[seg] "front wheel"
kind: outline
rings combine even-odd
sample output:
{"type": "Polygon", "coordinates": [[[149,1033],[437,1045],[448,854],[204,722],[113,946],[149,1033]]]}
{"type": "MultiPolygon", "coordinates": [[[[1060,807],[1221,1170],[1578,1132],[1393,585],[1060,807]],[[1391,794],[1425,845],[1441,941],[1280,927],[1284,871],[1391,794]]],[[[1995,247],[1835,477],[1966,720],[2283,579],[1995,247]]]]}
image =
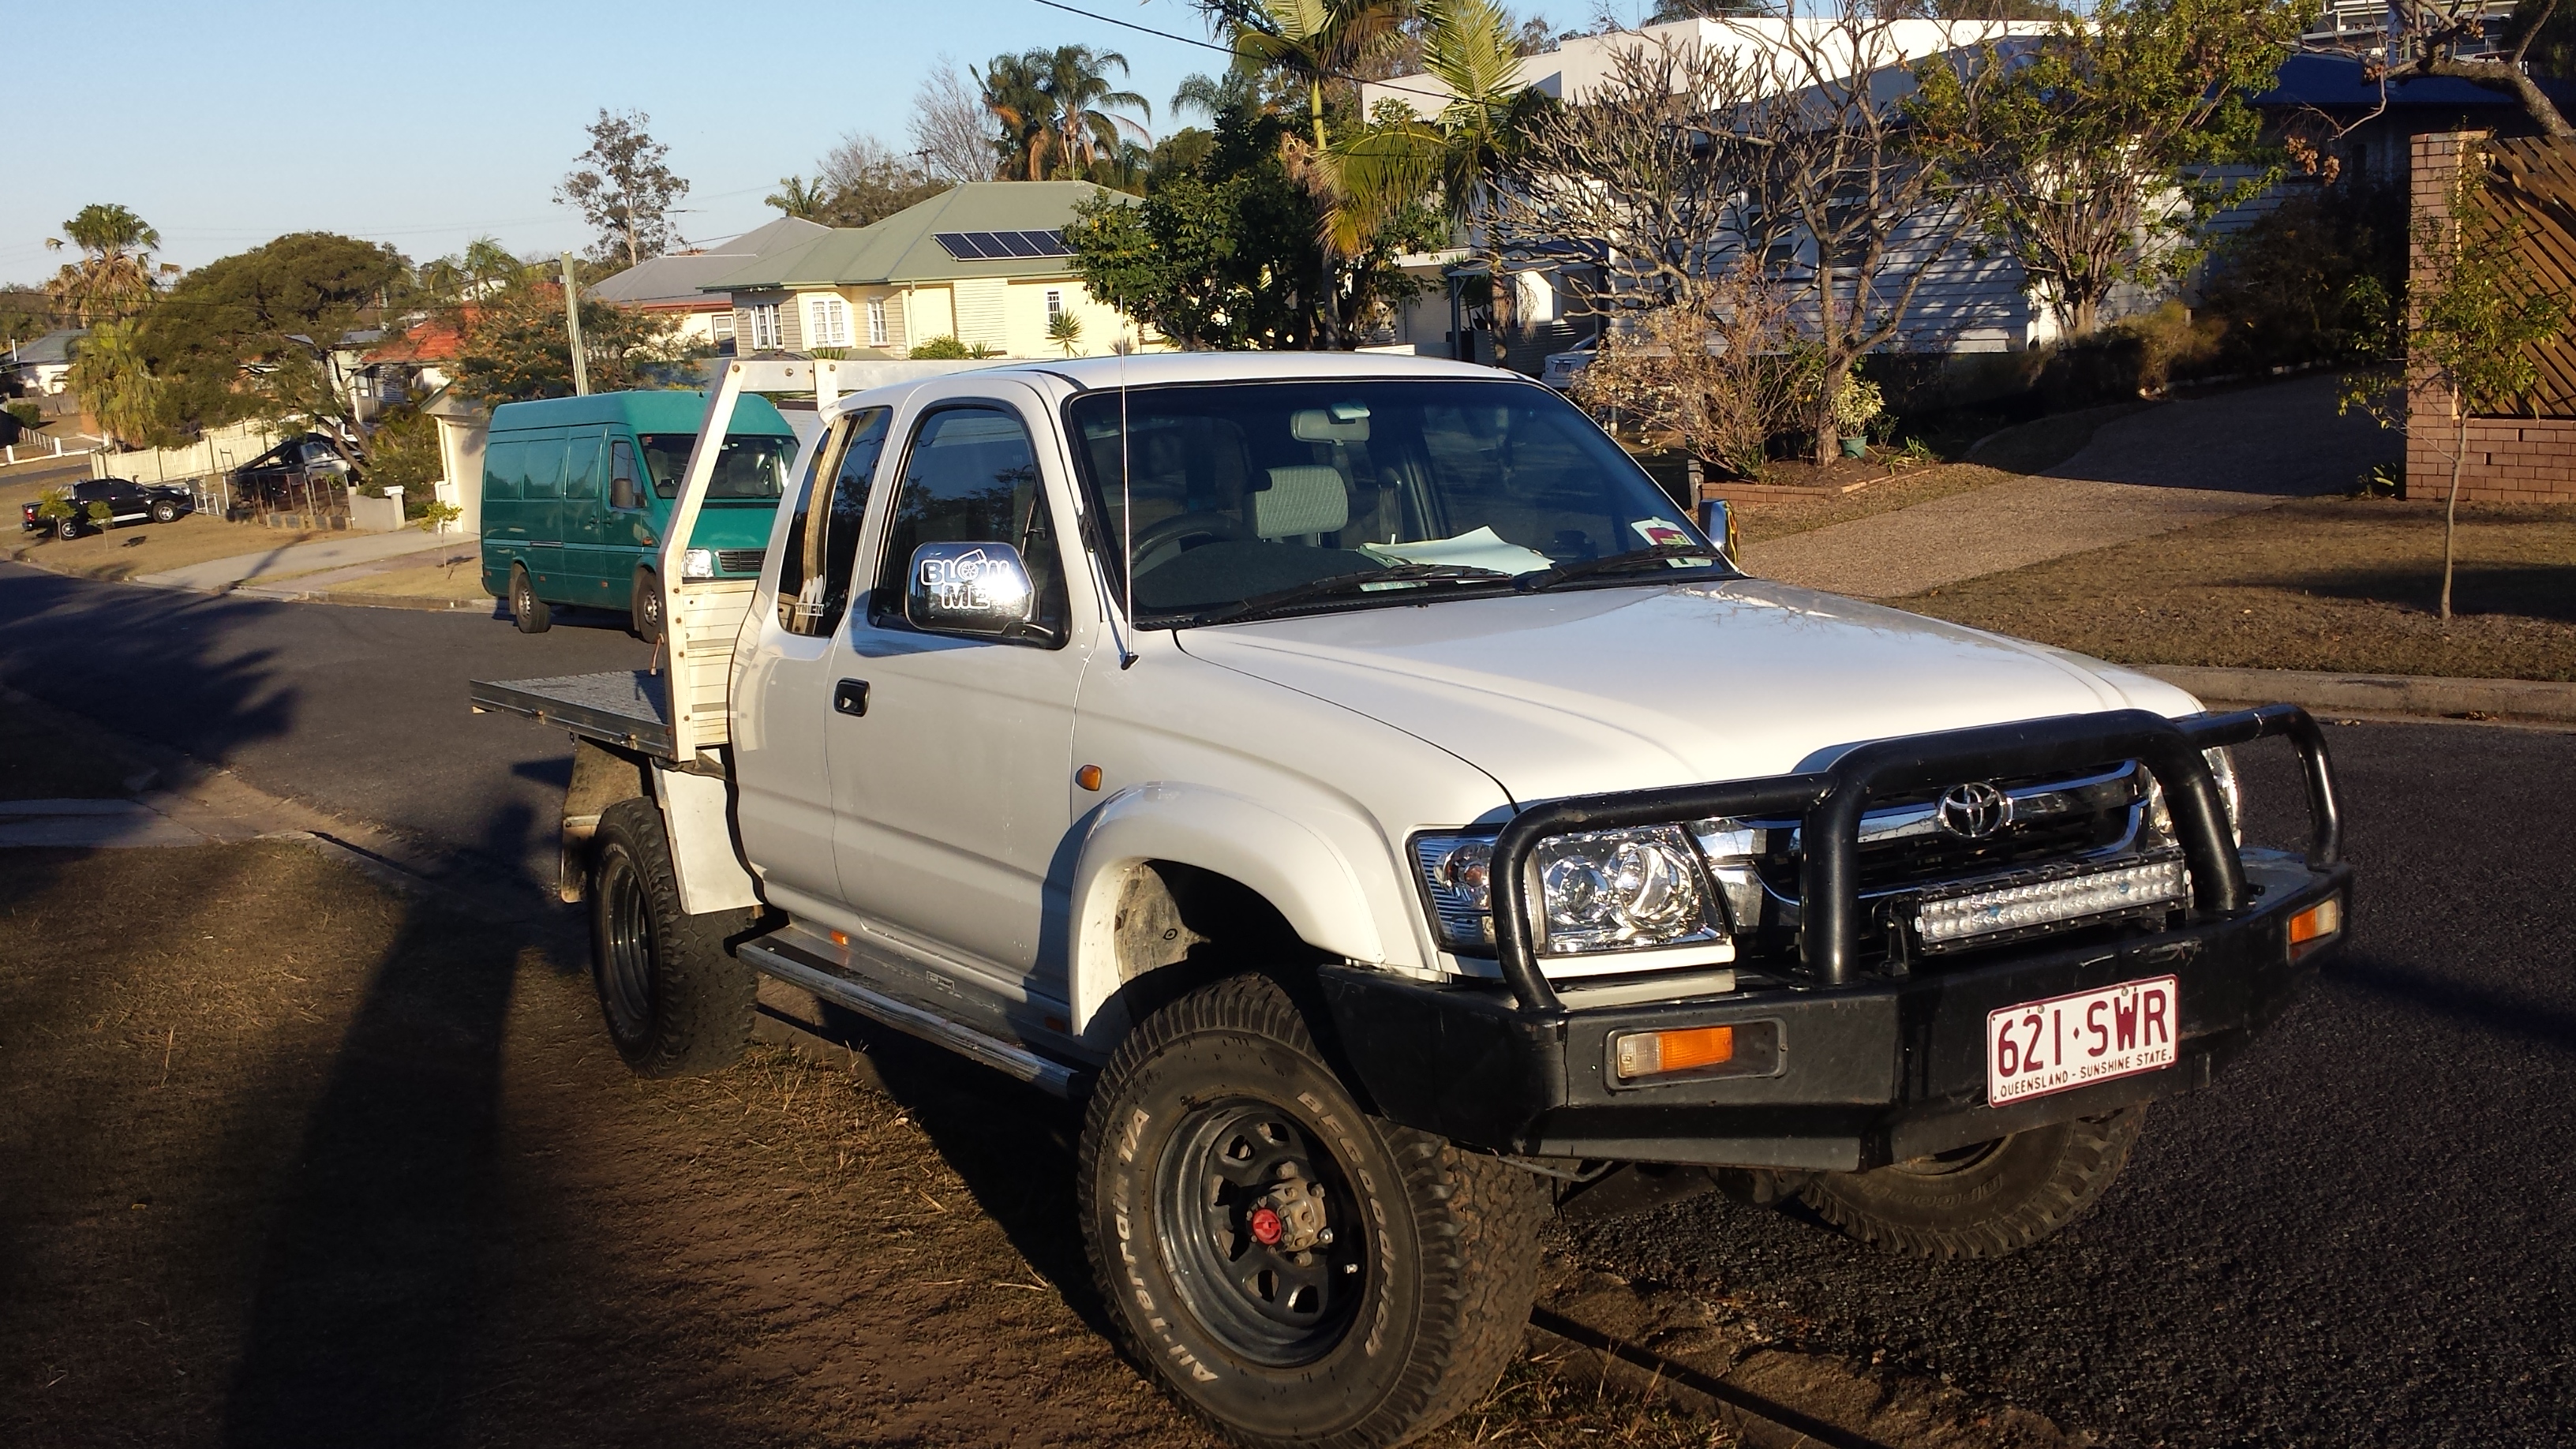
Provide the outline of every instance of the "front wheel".
{"type": "Polygon", "coordinates": [[[590,884],[594,980],[613,1043],[632,1071],[651,1078],[719,1071],[739,1058],[749,1037],[757,988],[756,975],[727,948],[727,935],[748,928],[755,916],[747,909],[691,915],[682,905],[660,812],[649,800],[631,799],[609,806],[599,817],[590,884]]]}
{"type": "Polygon", "coordinates": [[[2146,1109],[2143,1103],[2094,1118],[2076,1119],[2009,1135],[1998,1140],[1862,1172],[1820,1174],[1801,1191],[1801,1201],[1849,1236],[1878,1247],[1926,1258],[1989,1258],[2010,1254],[2052,1235],[2090,1207],[2120,1171],[2140,1133],[2146,1109]]]}
{"type": "Polygon", "coordinates": [[[179,509],[176,503],[168,500],[154,502],[149,511],[149,516],[155,524],[168,524],[174,522],[179,516],[179,509]]]}
{"type": "Polygon", "coordinates": [[[656,643],[662,638],[664,625],[664,604],[663,593],[656,573],[650,569],[637,571],[633,586],[630,605],[631,627],[637,637],[646,643],[656,643]]]}
{"type": "Polygon", "coordinates": [[[1375,1446],[1399,1443],[1443,1422],[1484,1395],[1518,1347],[1537,1282],[1536,1236],[1549,1211],[1547,1192],[1530,1174],[1362,1112],[1329,1068],[1287,992],[1268,978],[1247,974],[1192,992],[1141,1023],[1111,1057],[1089,1106],[1080,1156],[1081,1219],[1092,1266],[1127,1351],[1184,1404],[1238,1441],[1259,1446],[1375,1446]]]}

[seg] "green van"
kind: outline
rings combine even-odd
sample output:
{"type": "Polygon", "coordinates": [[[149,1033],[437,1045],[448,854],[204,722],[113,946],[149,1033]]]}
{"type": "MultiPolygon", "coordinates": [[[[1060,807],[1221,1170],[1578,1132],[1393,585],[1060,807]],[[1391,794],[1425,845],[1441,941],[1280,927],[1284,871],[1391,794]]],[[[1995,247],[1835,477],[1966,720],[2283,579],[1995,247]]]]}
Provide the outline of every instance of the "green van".
{"type": "MultiPolygon", "coordinates": [[[[507,600],[522,632],[547,629],[553,604],[628,610],[637,634],[653,640],[661,634],[661,593],[654,576],[662,534],[707,406],[704,392],[663,390],[617,392],[504,404],[494,410],[483,467],[481,529],[483,586],[493,596],[507,600]]],[[[798,444],[792,429],[768,400],[747,395],[739,400],[690,544],[687,566],[692,577],[756,576],[798,444]]]]}

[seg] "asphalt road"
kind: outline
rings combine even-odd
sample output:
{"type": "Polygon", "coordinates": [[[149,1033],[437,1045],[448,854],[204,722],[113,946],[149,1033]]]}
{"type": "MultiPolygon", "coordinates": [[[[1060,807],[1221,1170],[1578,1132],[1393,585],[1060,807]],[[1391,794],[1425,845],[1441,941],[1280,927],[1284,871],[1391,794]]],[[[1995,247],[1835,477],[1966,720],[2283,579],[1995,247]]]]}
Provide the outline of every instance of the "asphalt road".
{"type": "MultiPolygon", "coordinates": [[[[2036,1409],[2109,1445],[2516,1445],[2576,1441],[2576,918],[2576,734],[2446,725],[2354,725],[2329,731],[2350,805],[2349,848],[2361,880],[2352,945],[2267,1040],[2208,1091],[2157,1106],[2132,1164],[2093,1212],[2051,1242],[2003,1262],[1928,1265],[1864,1250],[1795,1215],[1703,1198],[1659,1213],[1568,1229],[1571,1243],[1600,1266],[1723,1292],[1803,1346],[1885,1360],[2036,1409]]],[[[491,617],[258,602],[78,581],[0,564],[0,680],[53,703],[230,767],[251,783],[332,811],[400,828],[545,878],[568,749],[560,730],[466,710],[464,681],[640,667],[647,652],[605,616],[525,637],[491,617]]],[[[2295,842],[2304,829],[2289,757],[2266,744],[2247,753],[2256,840],[2295,842]]]]}
{"type": "Polygon", "coordinates": [[[65,578],[13,564],[0,564],[0,682],[131,735],[178,748],[268,791],[347,817],[387,825],[551,882],[561,790],[570,768],[566,733],[516,717],[470,713],[465,690],[469,678],[525,678],[645,666],[650,652],[610,614],[558,609],[553,630],[529,637],[493,616],[270,602],[65,578]]]}
{"type": "MultiPolygon", "coordinates": [[[[1567,1230],[1583,1257],[1612,1270],[1732,1295],[1772,1329],[1810,1349],[1871,1357],[2037,1410],[2108,1445],[2536,1445],[2576,1443],[2576,950],[2576,734],[2446,725],[2367,724],[2328,731],[2345,784],[2357,900],[2351,943],[2272,1033],[2209,1090],[2156,1105],[2132,1161],[2091,1213],[2049,1242],[2004,1261],[1932,1265],[1862,1249],[1797,1214],[1711,1198],[1567,1230]]],[[[2293,763],[2269,741],[2244,753],[2258,841],[2292,845],[2305,838],[2293,763]]]]}

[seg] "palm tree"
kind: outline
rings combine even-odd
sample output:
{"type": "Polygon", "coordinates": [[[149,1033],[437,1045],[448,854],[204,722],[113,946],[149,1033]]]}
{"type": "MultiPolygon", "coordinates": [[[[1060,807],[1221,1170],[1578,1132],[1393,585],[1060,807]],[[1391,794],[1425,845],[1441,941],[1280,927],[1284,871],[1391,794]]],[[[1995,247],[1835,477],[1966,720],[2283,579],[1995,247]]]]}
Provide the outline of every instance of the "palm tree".
{"type": "Polygon", "coordinates": [[[62,224],[68,243],[62,238],[47,238],[47,250],[63,250],[67,244],[79,248],[81,260],[64,265],[45,288],[56,306],[87,327],[96,317],[130,312],[151,296],[156,276],[177,274],[176,266],[154,265],[150,252],[161,244],[157,231],[123,205],[93,203],[62,224]]]}
{"type": "Polygon", "coordinates": [[[1326,148],[1324,82],[1349,78],[1374,45],[1397,32],[1414,5],[1408,0],[1250,0],[1235,24],[1232,41],[1237,67],[1255,72],[1276,67],[1304,83],[1313,149],[1320,155],[1326,148]]]}
{"type": "Polygon", "coordinates": [[[980,87],[985,110],[999,121],[1005,135],[999,145],[1003,177],[1032,181],[1046,178],[1056,135],[1055,99],[1045,86],[1045,51],[1033,50],[1019,56],[995,55],[983,71],[968,70],[980,87]]]}
{"type": "MultiPolygon", "coordinates": [[[[1514,29],[1493,0],[1425,0],[1424,68],[1451,96],[1431,122],[1410,119],[1371,126],[1348,136],[1327,151],[1324,168],[1332,196],[1326,231],[1328,244],[1352,255],[1383,221],[1405,207],[1435,195],[1453,223],[1469,226],[1482,212],[1510,161],[1529,117],[1547,98],[1521,82],[1514,29]]],[[[1499,256],[1485,257],[1493,275],[1500,278],[1499,256]]]]}
{"type": "Polygon", "coordinates": [[[1080,178],[1104,157],[1114,162],[1119,157],[1122,129],[1150,143],[1150,133],[1136,121],[1099,108],[1111,106],[1134,108],[1150,118],[1150,103],[1138,92],[1113,89],[1106,70],[1114,65],[1122,76],[1129,70],[1127,59],[1118,52],[1095,52],[1085,45],[1068,45],[1049,53],[1031,51],[1027,59],[1042,62],[1042,87],[1053,103],[1056,150],[1060,167],[1068,177],[1080,178]]]}

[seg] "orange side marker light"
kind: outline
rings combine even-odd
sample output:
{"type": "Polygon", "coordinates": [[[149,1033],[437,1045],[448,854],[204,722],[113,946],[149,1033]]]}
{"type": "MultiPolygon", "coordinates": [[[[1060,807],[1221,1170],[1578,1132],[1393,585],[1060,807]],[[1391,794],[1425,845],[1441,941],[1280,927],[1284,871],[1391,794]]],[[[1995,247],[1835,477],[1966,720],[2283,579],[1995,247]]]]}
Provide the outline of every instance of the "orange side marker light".
{"type": "Polygon", "coordinates": [[[2339,898],[2329,898],[2295,915],[2289,923],[2289,942],[2294,955],[2339,932],[2341,928],[2341,903],[2339,898]]]}
{"type": "Polygon", "coordinates": [[[1617,1072],[1624,1079],[1672,1073],[1728,1063],[1735,1054],[1734,1029],[1729,1025],[1633,1034],[1621,1038],[1617,1045],[1617,1072]]]}

